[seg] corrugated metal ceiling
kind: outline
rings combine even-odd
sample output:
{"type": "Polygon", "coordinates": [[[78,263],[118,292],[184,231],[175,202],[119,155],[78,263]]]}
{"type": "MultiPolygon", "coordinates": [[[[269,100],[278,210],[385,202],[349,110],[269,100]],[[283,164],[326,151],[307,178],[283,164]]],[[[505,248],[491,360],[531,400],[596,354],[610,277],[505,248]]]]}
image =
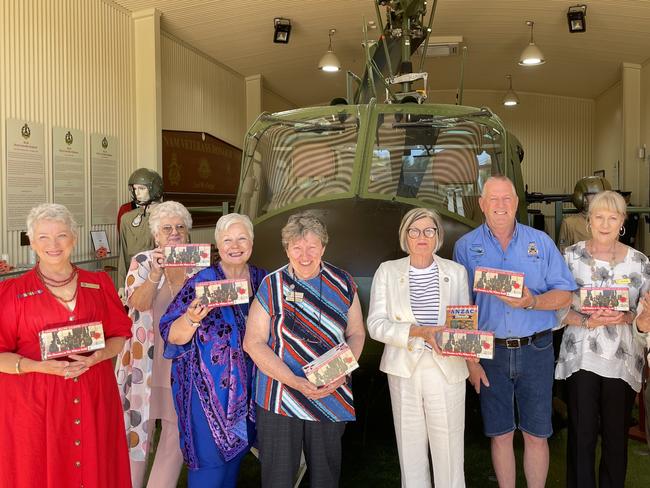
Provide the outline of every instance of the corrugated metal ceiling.
{"type": "MultiPolygon", "coordinates": [[[[567,28],[566,11],[575,2],[560,0],[439,0],[432,36],[462,35],[468,48],[465,88],[506,90],[505,74],[511,73],[516,91],[594,98],[618,80],[621,62],[644,63],[650,56],[650,0],[587,0],[587,33],[570,34],[567,28]],[[547,58],[546,65],[525,69],[517,65],[519,55],[528,42],[529,31],[524,22],[528,19],[535,21],[535,40],[547,58]]],[[[236,0],[113,0],[117,4],[130,11],[153,8],[161,10],[163,29],[245,76],[261,73],[270,89],[299,106],[321,103],[345,93],[344,73],[328,74],[319,72],[315,67],[327,48],[328,28],[337,28],[333,46],[344,67],[360,75],[363,70],[362,22],[375,19],[373,0],[236,0]],[[290,44],[282,45],[272,43],[274,17],[290,17],[293,27],[290,44]]],[[[430,89],[457,88],[460,68],[460,57],[427,60],[424,68],[430,73],[430,89]]],[[[378,30],[369,31],[373,39],[379,36],[378,30]]]]}

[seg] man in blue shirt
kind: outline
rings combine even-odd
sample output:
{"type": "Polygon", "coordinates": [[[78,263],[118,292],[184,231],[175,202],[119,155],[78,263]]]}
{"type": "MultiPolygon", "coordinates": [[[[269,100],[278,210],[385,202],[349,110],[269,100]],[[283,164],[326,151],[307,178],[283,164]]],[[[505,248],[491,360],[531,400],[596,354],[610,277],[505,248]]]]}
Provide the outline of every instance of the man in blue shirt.
{"type": "Polygon", "coordinates": [[[516,222],[518,200],[513,183],[506,176],[495,176],[486,181],[479,204],[485,216],[485,224],[463,236],[455,245],[454,259],[465,266],[468,272],[470,287],[473,282],[475,268],[479,266],[525,273],[522,298],[501,297],[484,293],[473,293],[474,300],[479,308],[479,329],[495,332],[495,358],[470,364],[470,381],[480,397],[485,434],[491,438],[492,460],[500,488],[515,488],[516,469],[513,445],[514,430],[519,427],[524,437],[524,469],[528,488],[544,488],[548,469],[549,456],[547,439],[552,433],[551,419],[554,360],[552,341],[552,329],[556,323],[556,310],[570,306],[572,292],[577,286],[564,260],[551,239],[544,233],[516,222]]]}

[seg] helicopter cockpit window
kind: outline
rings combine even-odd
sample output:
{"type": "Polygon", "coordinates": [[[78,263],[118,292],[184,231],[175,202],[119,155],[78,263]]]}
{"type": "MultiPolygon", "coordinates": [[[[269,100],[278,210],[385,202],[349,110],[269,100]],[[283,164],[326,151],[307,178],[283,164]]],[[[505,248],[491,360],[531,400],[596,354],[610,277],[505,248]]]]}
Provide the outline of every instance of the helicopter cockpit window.
{"type": "Polygon", "coordinates": [[[501,136],[496,130],[472,120],[454,119],[433,119],[431,115],[401,114],[384,114],[378,127],[368,182],[368,192],[394,197],[420,199],[423,205],[433,205],[444,208],[461,216],[478,221],[482,219],[478,201],[485,180],[491,175],[500,173],[499,169],[502,157],[501,136]]]}
{"type": "Polygon", "coordinates": [[[254,218],[289,205],[307,200],[334,195],[350,191],[358,133],[358,123],[355,117],[339,117],[324,117],[314,120],[295,122],[281,122],[270,127],[262,134],[252,156],[245,163],[241,203],[243,212],[254,218]]]}

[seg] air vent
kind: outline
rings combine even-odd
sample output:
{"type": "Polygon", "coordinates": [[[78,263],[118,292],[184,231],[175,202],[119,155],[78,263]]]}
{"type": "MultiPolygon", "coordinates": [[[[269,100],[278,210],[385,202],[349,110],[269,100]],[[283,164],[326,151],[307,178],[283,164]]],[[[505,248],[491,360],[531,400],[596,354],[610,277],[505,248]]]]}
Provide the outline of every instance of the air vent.
{"type": "Polygon", "coordinates": [[[429,42],[427,48],[426,57],[445,57],[458,55],[460,51],[460,45],[463,41],[463,36],[455,36],[435,37],[433,36],[429,38],[429,42]]]}

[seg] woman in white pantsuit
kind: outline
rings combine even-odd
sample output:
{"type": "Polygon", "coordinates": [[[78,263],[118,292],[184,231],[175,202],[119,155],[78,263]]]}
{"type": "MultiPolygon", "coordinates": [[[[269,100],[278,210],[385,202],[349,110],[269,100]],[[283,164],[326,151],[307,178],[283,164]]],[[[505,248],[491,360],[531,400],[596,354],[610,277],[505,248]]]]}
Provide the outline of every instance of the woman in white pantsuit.
{"type": "Polygon", "coordinates": [[[408,212],[402,220],[399,232],[400,246],[410,256],[381,264],[373,279],[368,319],[368,328],[371,338],[385,343],[380,368],[388,377],[401,470],[402,488],[431,487],[428,453],[430,449],[436,487],[454,488],[465,486],[463,465],[464,453],[465,381],[469,374],[464,359],[441,356],[434,334],[444,325],[447,305],[463,305],[471,303],[465,267],[435,254],[442,244],[444,234],[439,215],[430,209],[416,208],[408,212]]]}

